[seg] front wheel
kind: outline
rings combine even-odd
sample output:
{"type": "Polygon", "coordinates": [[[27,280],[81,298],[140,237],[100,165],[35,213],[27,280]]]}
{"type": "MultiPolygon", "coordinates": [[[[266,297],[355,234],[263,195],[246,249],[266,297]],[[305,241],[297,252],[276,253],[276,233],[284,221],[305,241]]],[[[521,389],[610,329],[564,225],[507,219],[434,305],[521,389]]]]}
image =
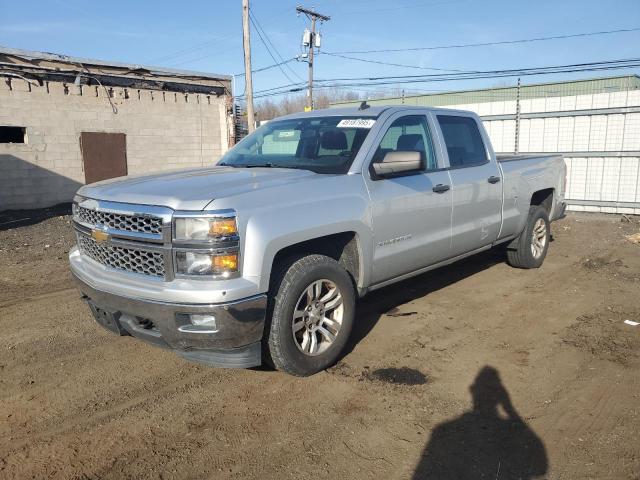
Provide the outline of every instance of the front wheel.
{"type": "Polygon", "coordinates": [[[355,308],[355,291],[352,280],[347,271],[333,259],[327,256],[314,254],[305,256],[287,264],[276,274],[270,295],[272,300],[271,319],[267,340],[268,353],[274,366],[278,369],[297,376],[308,376],[327,368],[337,361],[346,344],[352,328],[355,308]]]}
{"type": "Polygon", "coordinates": [[[550,225],[547,213],[545,209],[539,206],[531,206],[525,228],[518,238],[513,241],[507,248],[507,259],[509,264],[514,267],[528,269],[535,268],[539,268],[542,264],[546,256],[550,241],[550,225]]]}

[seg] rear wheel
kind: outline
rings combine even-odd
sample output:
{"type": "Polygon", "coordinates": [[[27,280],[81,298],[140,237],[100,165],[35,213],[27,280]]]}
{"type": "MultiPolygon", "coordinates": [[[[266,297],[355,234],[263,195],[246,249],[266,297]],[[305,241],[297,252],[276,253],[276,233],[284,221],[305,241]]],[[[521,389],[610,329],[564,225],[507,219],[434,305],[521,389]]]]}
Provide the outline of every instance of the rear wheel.
{"type": "Polygon", "coordinates": [[[550,226],[548,216],[546,211],[543,207],[537,206],[531,206],[525,228],[518,238],[513,241],[507,248],[507,258],[510,265],[517,268],[523,268],[527,269],[540,267],[546,256],[550,240],[550,226]]]}
{"type": "Polygon", "coordinates": [[[355,291],[351,278],[346,270],[330,257],[314,254],[295,259],[285,264],[276,275],[271,291],[271,317],[267,340],[268,353],[274,366],[278,369],[297,376],[308,376],[327,368],[337,361],[346,344],[352,328],[355,308],[355,291]]]}

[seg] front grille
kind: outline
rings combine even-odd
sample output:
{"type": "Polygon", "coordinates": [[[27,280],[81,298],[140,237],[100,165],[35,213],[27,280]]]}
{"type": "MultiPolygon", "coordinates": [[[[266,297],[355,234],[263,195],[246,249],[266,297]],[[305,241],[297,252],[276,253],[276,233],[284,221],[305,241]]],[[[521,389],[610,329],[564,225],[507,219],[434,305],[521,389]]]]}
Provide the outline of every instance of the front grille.
{"type": "Polygon", "coordinates": [[[162,218],[146,215],[124,214],[93,210],[78,206],[76,212],[77,217],[81,222],[89,225],[106,226],[112,229],[129,232],[153,234],[162,234],[162,229],[163,223],[162,218]]]}
{"type": "Polygon", "coordinates": [[[92,238],[78,232],[77,238],[79,247],[81,252],[97,262],[108,267],[124,271],[160,277],[165,277],[165,272],[163,254],[158,252],[112,245],[108,244],[99,244],[92,238]]]}

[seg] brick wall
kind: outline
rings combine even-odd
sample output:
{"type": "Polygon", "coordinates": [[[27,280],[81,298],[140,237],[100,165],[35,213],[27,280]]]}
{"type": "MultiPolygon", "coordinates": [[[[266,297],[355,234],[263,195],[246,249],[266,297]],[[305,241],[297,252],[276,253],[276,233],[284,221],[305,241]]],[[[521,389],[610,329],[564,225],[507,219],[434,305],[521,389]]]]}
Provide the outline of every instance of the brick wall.
{"type": "Polygon", "coordinates": [[[41,87],[14,77],[8,83],[4,77],[0,82],[0,126],[15,126],[26,127],[26,144],[0,144],[0,210],[44,207],[71,200],[75,192],[85,181],[79,137],[82,131],[126,133],[128,174],[136,174],[171,169],[210,165],[226,151],[228,146],[228,124],[224,97],[133,89],[113,88],[111,96],[118,112],[114,113],[104,90],[99,87],[48,82],[41,87]]]}

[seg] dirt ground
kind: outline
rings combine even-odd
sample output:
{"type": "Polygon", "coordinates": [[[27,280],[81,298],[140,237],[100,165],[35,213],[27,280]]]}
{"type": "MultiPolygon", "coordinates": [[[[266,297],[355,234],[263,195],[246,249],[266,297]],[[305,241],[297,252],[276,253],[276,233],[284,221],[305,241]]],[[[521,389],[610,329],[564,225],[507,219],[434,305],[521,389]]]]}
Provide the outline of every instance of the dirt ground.
{"type": "Polygon", "coordinates": [[[95,324],[71,282],[65,255],[73,242],[69,216],[58,216],[9,229],[0,225],[0,478],[119,479],[123,478],[388,479],[467,478],[640,479],[640,328],[624,324],[625,319],[640,321],[640,246],[624,238],[640,230],[638,218],[624,223],[619,216],[573,216],[554,224],[550,252],[542,269],[526,271],[509,268],[497,250],[370,294],[359,302],[356,327],[348,354],[334,367],[310,378],[294,378],[268,369],[222,370],[196,365],[134,339],[113,336],[95,324]]]}

